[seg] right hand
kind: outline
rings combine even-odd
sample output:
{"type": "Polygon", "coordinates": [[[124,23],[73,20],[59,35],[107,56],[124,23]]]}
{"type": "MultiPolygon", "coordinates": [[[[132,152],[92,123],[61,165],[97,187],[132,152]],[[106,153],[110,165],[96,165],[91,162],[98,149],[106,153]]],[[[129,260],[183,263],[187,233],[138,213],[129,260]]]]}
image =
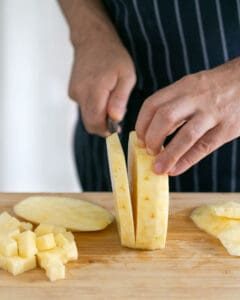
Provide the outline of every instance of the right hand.
{"type": "Polygon", "coordinates": [[[75,47],[75,52],[72,73],[69,88],[69,94],[71,98],[77,102],[80,106],[82,118],[86,129],[89,133],[104,136],[109,134],[106,124],[107,115],[116,121],[121,121],[124,117],[129,96],[136,82],[136,77],[133,62],[130,56],[120,41],[105,41],[98,38],[91,43],[86,42],[75,47]]]}

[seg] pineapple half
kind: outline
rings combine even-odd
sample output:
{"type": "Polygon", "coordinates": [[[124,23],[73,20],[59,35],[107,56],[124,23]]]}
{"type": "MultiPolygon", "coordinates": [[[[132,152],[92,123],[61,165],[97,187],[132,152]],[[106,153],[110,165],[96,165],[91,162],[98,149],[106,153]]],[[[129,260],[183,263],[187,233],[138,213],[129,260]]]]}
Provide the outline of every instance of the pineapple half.
{"type": "Polygon", "coordinates": [[[111,135],[106,139],[107,144],[108,158],[117,217],[120,239],[123,246],[127,246],[133,248],[151,250],[163,248],[165,247],[168,223],[169,197],[168,175],[157,175],[153,172],[152,168],[154,157],[149,155],[144,148],[138,147],[136,132],[130,132],[128,150],[128,174],[126,164],[121,144],[117,132],[111,135]]]}

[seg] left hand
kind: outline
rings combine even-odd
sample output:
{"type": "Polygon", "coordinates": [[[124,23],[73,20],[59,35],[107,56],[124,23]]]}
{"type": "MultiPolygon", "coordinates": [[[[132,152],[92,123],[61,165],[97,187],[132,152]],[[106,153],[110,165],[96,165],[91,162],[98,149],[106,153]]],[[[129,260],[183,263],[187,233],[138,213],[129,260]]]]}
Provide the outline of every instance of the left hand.
{"type": "Polygon", "coordinates": [[[157,174],[167,174],[174,176],[181,174],[212,152],[224,144],[240,136],[240,57],[213,69],[186,76],[173,84],[155,93],[144,102],[138,117],[136,125],[136,132],[141,144],[146,146],[148,152],[153,155],[157,155],[155,160],[154,169],[157,174]],[[161,147],[166,137],[176,130],[176,129],[182,126],[168,145],[161,152],[161,147]]]}

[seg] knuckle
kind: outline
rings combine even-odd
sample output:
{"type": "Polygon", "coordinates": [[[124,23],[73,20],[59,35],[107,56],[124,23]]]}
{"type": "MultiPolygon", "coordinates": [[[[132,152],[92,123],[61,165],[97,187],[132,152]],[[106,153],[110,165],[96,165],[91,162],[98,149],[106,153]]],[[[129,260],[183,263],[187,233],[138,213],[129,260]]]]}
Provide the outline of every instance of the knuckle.
{"type": "Polygon", "coordinates": [[[200,140],[195,146],[195,150],[199,153],[205,155],[210,153],[212,148],[211,144],[210,143],[203,140],[200,140]]]}
{"type": "Polygon", "coordinates": [[[84,92],[85,88],[83,85],[79,84],[73,84],[71,85],[70,86],[68,92],[69,97],[74,100],[78,100],[81,99],[84,92]]]}
{"type": "Polygon", "coordinates": [[[182,163],[185,167],[189,167],[195,164],[194,158],[192,156],[188,155],[189,156],[186,156],[181,159],[182,163]]]}
{"type": "Polygon", "coordinates": [[[169,124],[175,123],[176,117],[176,112],[175,114],[174,110],[170,109],[167,107],[165,108],[159,109],[159,112],[158,113],[160,118],[167,123],[171,123],[169,124]]]}

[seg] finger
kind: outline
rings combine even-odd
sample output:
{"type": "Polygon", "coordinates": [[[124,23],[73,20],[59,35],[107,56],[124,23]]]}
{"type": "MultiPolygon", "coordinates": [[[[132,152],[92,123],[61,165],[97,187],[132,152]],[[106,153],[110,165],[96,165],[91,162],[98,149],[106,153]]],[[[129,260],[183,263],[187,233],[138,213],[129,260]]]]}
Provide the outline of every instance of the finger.
{"type": "Polygon", "coordinates": [[[181,98],[184,93],[184,92],[181,88],[180,81],[178,81],[160,90],[152,95],[152,96],[145,100],[139,113],[135,128],[136,130],[137,135],[140,141],[144,146],[144,139],[147,129],[152,121],[153,117],[157,110],[159,106],[178,97],[179,98],[181,98]]]}
{"type": "Polygon", "coordinates": [[[89,133],[96,134],[103,136],[105,136],[108,132],[106,124],[106,107],[110,92],[107,90],[101,89],[97,89],[94,91],[92,91],[84,102],[81,107],[83,119],[86,128],[89,133]]]}
{"type": "Polygon", "coordinates": [[[121,121],[125,115],[127,103],[131,92],[135,84],[135,77],[133,76],[131,76],[126,77],[120,77],[115,87],[111,93],[108,101],[107,110],[108,115],[114,120],[119,121],[121,121]]]}
{"type": "Polygon", "coordinates": [[[157,154],[160,150],[165,139],[169,134],[171,132],[184,121],[190,117],[194,112],[194,107],[191,101],[186,100],[179,98],[171,101],[159,107],[146,131],[144,139],[147,149],[150,154],[157,154]]]}
{"type": "Polygon", "coordinates": [[[154,169],[157,174],[167,173],[171,169],[173,168],[178,161],[186,152],[190,150],[193,145],[207,132],[216,125],[215,121],[212,117],[206,116],[201,115],[203,114],[198,114],[188,121],[179,131],[163,151],[160,152],[155,161],[154,169]]]}
{"type": "Polygon", "coordinates": [[[224,130],[222,126],[218,125],[209,131],[183,156],[172,170],[171,170],[167,173],[172,176],[176,176],[183,173],[184,172],[215,150],[226,142],[225,135],[223,132],[224,130]]]}

